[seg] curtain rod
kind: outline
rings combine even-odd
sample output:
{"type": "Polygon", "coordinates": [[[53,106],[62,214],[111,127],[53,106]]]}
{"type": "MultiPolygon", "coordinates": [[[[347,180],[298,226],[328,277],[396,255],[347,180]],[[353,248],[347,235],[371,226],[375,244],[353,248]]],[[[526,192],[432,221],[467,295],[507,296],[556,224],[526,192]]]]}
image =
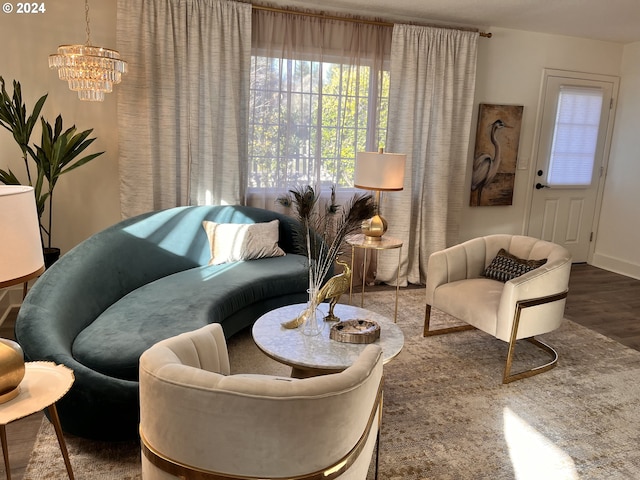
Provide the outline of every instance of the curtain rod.
{"type": "MultiPolygon", "coordinates": [[[[381,26],[393,27],[394,23],[390,22],[344,17],[333,15],[329,15],[322,13],[306,12],[266,6],[252,4],[253,9],[273,12],[278,13],[284,13],[296,15],[300,15],[318,18],[367,24],[381,26]]],[[[491,38],[493,33],[479,31],[478,33],[480,37],[491,38]]],[[[429,25],[438,28],[444,28],[462,30],[466,30],[462,28],[434,25],[429,25]]],[[[468,31],[476,31],[474,30],[468,29],[468,31]]]]}

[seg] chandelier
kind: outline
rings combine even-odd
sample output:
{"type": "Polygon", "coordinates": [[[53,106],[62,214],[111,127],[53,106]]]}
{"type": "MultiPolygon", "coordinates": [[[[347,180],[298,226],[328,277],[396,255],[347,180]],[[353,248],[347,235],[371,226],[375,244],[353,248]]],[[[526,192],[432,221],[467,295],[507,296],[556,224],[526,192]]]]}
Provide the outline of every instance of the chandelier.
{"type": "Polygon", "coordinates": [[[91,45],[90,36],[89,11],[88,0],[85,0],[85,11],[87,42],[83,45],[60,45],[57,50],[57,54],[49,55],[49,67],[58,69],[59,78],[68,82],[70,90],[77,91],[80,100],[93,101],[103,101],[106,93],[112,92],[114,84],[120,83],[122,74],[127,72],[127,63],[121,59],[118,51],[91,45]]]}

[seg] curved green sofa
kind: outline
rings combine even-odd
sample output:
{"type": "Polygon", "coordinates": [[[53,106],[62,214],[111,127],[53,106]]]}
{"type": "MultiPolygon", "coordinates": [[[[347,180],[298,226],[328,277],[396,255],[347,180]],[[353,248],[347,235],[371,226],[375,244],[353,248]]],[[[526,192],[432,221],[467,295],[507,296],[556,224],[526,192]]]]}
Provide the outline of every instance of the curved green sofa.
{"type": "Polygon", "coordinates": [[[112,440],[137,438],[139,417],[138,364],[141,353],[159,341],[215,322],[221,324],[227,338],[253,324],[258,317],[270,310],[282,306],[306,301],[308,282],[305,256],[297,255],[294,240],[297,222],[283,214],[255,208],[238,206],[195,206],[174,208],[147,214],[123,221],[91,237],[64,255],[37,280],[21,307],[16,323],[16,336],[28,361],[50,361],[66,365],[74,370],[75,382],[69,393],[57,403],[63,431],[90,439],[112,440]],[[209,266],[210,248],[202,223],[206,219],[220,223],[251,223],[266,222],[279,219],[279,246],[286,252],[285,256],[209,266]]]}

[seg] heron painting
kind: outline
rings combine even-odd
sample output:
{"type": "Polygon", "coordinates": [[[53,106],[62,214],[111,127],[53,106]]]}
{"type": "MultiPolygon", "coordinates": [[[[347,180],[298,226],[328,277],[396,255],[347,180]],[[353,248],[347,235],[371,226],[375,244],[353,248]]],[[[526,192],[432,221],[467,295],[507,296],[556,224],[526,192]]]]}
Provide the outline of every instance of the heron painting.
{"type": "Polygon", "coordinates": [[[522,118],[523,106],[480,104],[472,173],[470,206],[512,205],[518,149],[522,118]]]}

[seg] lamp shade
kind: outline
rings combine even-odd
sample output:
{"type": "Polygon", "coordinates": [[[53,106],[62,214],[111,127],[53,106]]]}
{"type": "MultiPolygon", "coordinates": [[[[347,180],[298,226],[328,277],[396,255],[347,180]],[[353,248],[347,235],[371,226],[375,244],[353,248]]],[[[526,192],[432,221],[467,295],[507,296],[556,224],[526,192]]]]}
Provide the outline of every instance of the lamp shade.
{"type": "Polygon", "coordinates": [[[33,188],[26,186],[0,186],[0,288],[25,282],[43,272],[44,268],[43,254],[37,213],[33,188]]]}
{"type": "Polygon", "coordinates": [[[356,155],[354,180],[355,187],[367,190],[390,191],[396,191],[403,190],[404,176],[406,158],[405,154],[375,152],[358,152],[356,155]]]}

